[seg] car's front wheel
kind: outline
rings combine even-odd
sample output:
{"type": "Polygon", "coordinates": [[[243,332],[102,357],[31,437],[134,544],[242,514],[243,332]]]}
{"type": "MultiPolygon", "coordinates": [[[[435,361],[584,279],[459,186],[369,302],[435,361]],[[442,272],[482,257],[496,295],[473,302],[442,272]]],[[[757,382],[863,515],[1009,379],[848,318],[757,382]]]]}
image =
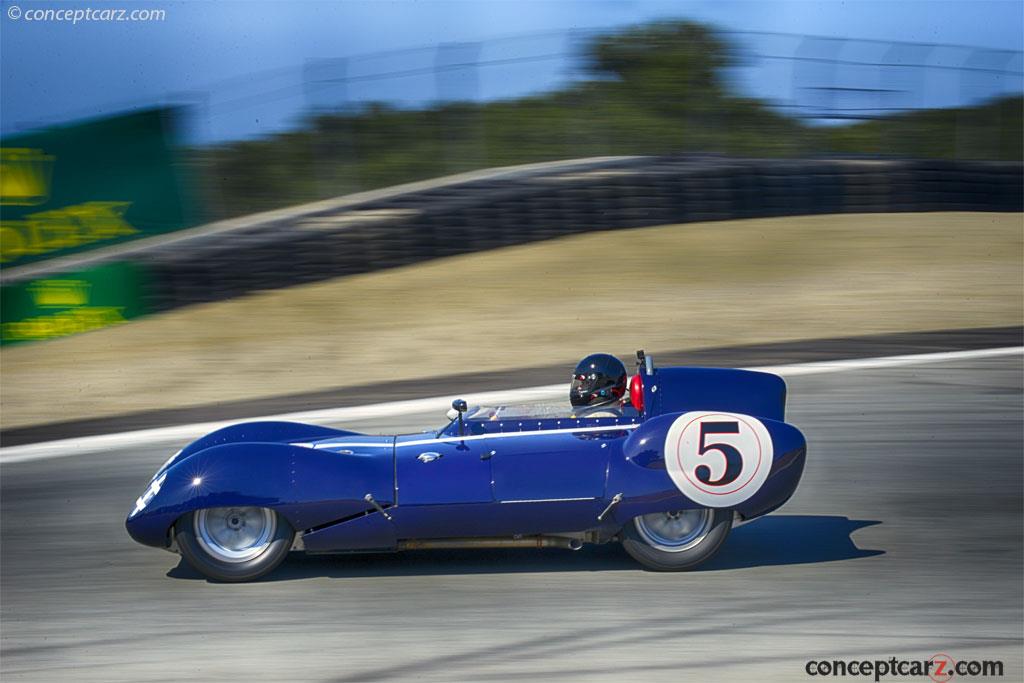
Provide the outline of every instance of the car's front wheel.
{"type": "Polygon", "coordinates": [[[209,578],[225,582],[239,582],[253,580],[270,572],[284,560],[292,546],[295,532],[287,521],[274,510],[260,507],[236,506],[201,509],[182,516],[175,525],[175,537],[180,552],[192,567],[209,578]]]}
{"type": "Polygon", "coordinates": [[[636,517],[624,526],[622,532],[624,549],[635,559],[649,569],[660,571],[683,571],[691,569],[708,560],[716,554],[730,532],[732,523],[732,510],[699,508],[679,511],[653,513],[636,517]]]}

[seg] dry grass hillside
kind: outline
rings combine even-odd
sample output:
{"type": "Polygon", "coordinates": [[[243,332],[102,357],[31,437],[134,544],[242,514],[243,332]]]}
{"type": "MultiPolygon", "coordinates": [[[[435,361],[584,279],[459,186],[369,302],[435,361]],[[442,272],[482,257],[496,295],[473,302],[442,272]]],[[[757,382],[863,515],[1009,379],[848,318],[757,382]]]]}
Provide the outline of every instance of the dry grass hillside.
{"type": "Polygon", "coordinates": [[[1022,323],[1022,214],[938,213],[810,216],[680,225],[583,235],[275,291],[175,311],[75,337],[3,349],[2,358],[2,428],[163,408],[254,398],[395,379],[490,369],[500,386],[503,374],[518,367],[564,362],[567,366],[594,349],[628,354],[640,346],[652,352],[820,337],[1018,324],[1022,323]]]}

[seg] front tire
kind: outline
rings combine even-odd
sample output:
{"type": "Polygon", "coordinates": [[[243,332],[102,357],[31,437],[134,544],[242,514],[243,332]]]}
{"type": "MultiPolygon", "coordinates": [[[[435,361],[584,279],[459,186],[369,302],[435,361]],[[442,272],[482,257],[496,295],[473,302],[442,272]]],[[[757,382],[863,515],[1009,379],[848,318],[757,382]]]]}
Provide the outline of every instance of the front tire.
{"type": "Polygon", "coordinates": [[[236,506],[198,510],[184,515],[175,524],[175,539],[182,555],[192,567],[210,579],[222,582],[241,582],[254,580],[267,574],[279,565],[290,551],[294,538],[294,531],[287,521],[274,510],[259,507],[236,506]]]}
{"type": "Polygon", "coordinates": [[[647,568],[656,571],[683,571],[690,570],[707,561],[716,554],[726,539],[731,529],[733,515],[731,510],[706,508],[656,513],[635,517],[622,528],[622,543],[627,553],[647,568]]]}

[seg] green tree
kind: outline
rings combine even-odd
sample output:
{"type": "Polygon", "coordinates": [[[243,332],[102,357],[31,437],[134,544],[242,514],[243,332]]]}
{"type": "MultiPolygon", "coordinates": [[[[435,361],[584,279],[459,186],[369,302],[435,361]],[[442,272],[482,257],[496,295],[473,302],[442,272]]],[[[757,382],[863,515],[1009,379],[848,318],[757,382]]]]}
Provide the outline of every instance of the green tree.
{"type": "Polygon", "coordinates": [[[596,77],[612,79],[607,89],[614,90],[617,84],[625,96],[636,105],[656,110],[673,117],[685,117],[699,112],[714,111],[728,95],[722,76],[723,69],[736,65],[737,60],[730,46],[708,26],[689,22],[665,22],[633,28],[621,33],[598,37],[586,49],[590,72],[596,77]]]}

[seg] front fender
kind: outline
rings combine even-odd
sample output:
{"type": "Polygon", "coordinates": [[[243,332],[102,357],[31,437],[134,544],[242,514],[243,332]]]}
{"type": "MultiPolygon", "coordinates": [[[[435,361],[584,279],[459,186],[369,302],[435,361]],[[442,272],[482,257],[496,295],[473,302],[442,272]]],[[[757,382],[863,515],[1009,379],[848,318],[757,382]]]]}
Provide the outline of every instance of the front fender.
{"type": "Polygon", "coordinates": [[[202,451],[215,446],[241,442],[282,443],[301,441],[308,441],[333,437],[358,436],[358,433],[316,425],[284,421],[258,421],[234,424],[211,432],[194,441],[180,451],[175,459],[176,462],[202,451]]]}
{"type": "MultiPolygon", "coordinates": [[[[648,420],[632,433],[623,445],[622,455],[613,458],[609,468],[608,495],[622,493],[621,503],[614,508],[615,521],[621,525],[638,515],[656,512],[703,507],[721,507],[733,509],[746,519],[764,514],[778,507],[791,497],[799,482],[805,461],[806,443],[804,436],[796,427],[782,421],[714,411],[692,411],[660,416],[648,420]],[[708,421],[729,423],[734,420],[757,427],[761,437],[766,433],[771,445],[771,459],[763,462],[752,456],[749,462],[744,458],[737,487],[750,472],[757,472],[757,476],[752,478],[752,490],[722,496],[720,501],[706,491],[704,500],[696,501],[688,493],[694,483],[712,492],[715,488],[699,481],[679,485],[670,473],[666,453],[681,465],[673,466],[679,477],[684,462],[701,462],[696,453],[690,460],[679,459],[680,448],[695,448],[694,440],[681,440],[680,433],[689,425],[708,421]]],[[[705,437],[709,461],[716,457],[715,440],[724,440],[712,434],[705,437]]]]}
{"type": "Polygon", "coordinates": [[[167,547],[169,528],[185,513],[208,507],[247,506],[267,507],[279,511],[296,530],[306,530],[365,511],[368,506],[363,497],[370,492],[382,505],[394,502],[394,482],[393,441],[365,453],[345,454],[277,443],[244,442],[213,446],[180,458],[164,471],[156,493],[143,509],[129,514],[125,527],[134,540],[146,545],[167,547]]]}

